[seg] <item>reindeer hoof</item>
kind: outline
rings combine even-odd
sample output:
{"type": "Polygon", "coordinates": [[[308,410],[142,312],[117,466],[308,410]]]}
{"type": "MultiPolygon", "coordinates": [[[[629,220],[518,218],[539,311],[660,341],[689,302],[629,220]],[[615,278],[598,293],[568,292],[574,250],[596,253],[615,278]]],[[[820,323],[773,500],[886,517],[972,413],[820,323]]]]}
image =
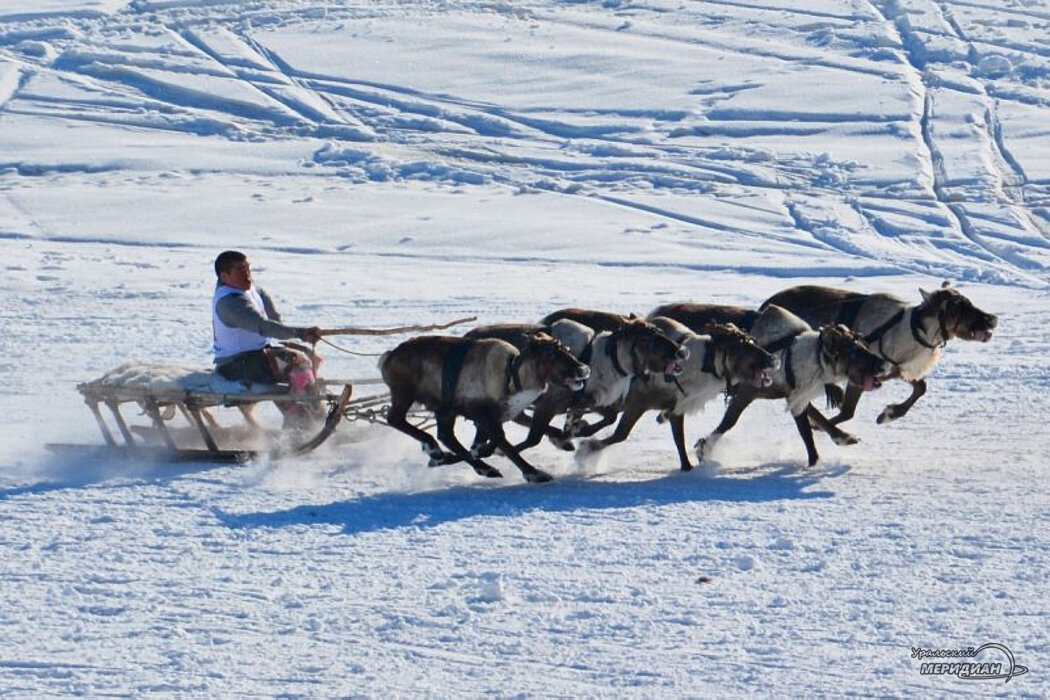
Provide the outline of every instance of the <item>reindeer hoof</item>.
{"type": "Polygon", "coordinates": [[[487,478],[502,478],[502,473],[495,468],[487,465],[473,466],[476,473],[487,478]]]}
{"type": "Polygon", "coordinates": [[[550,474],[537,468],[535,471],[527,472],[523,472],[523,478],[530,483],[545,483],[550,482],[554,479],[550,474]]]}
{"type": "Polygon", "coordinates": [[[684,472],[693,470],[693,465],[689,463],[682,463],[680,466],[680,470],[684,472]]]}
{"type": "Polygon", "coordinates": [[[886,407],[879,415],[877,418],[877,424],[884,424],[893,421],[900,417],[896,410],[892,407],[886,407]]]}
{"type": "Polygon", "coordinates": [[[453,454],[449,452],[442,452],[429,452],[430,458],[428,462],[428,467],[435,467],[447,465],[458,461],[458,458],[453,454]]]}
{"type": "Polygon", "coordinates": [[[845,446],[858,444],[862,441],[857,436],[847,433],[841,433],[841,434],[832,436],[833,442],[837,445],[841,445],[845,446]]]}

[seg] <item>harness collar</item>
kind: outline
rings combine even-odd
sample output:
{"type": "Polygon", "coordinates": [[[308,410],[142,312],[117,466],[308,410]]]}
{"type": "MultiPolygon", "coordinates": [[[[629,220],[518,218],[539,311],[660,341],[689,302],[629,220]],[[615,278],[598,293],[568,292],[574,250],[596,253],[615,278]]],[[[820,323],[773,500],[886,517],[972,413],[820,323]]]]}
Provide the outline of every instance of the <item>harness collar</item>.
{"type": "Polygon", "coordinates": [[[921,315],[926,306],[926,302],[912,310],[910,322],[910,326],[913,337],[919,344],[929,349],[943,348],[947,343],[947,331],[944,324],[944,318],[943,313],[938,313],[938,322],[939,326],[938,330],[943,339],[939,344],[932,344],[920,334],[924,333],[922,326],[922,320],[921,315]]]}

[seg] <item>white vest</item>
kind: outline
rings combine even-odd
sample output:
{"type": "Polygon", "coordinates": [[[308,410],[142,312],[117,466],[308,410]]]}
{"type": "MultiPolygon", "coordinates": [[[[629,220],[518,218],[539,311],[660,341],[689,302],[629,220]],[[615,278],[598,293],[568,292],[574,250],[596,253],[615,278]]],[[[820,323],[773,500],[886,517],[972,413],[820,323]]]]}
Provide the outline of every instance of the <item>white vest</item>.
{"type": "Polygon", "coordinates": [[[212,304],[213,328],[213,348],[217,364],[221,360],[243,352],[260,349],[270,344],[267,338],[255,332],[228,326],[222,322],[217,312],[217,305],[220,299],[231,294],[244,294],[263,317],[268,317],[261,297],[254,286],[245,291],[220,284],[215,291],[212,304]]]}

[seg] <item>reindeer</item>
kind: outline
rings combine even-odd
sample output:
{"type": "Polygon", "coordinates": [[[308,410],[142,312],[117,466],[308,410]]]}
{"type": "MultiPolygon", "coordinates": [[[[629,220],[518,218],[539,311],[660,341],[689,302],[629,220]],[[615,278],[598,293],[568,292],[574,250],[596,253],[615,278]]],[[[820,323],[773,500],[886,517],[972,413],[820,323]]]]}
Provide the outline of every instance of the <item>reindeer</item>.
{"type": "Polygon", "coordinates": [[[430,458],[429,467],[466,461],[483,477],[500,478],[502,473],[465,448],[455,436],[454,426],[457,416],[465,416],[517,465],[526,480],[534,483],[551,481],[552,476],[527,462],[507,440],[501,424],[517,415],[551,387],[569,392],[581,389],[591,372],[560,343],[543,333],[532,335],[520,350],[503,340],[462,338],[447,336],[421,336],[404,342],[380,358],[379,369],[392,397],[387,417],[388,424],[419,441],[430,458]],[[431,435],[407,421],[407,411],[417,402],[435,414],[439,441],[452,450],[446,453],[431,435]]]}
{"type": "MultiPolygon", "coordinates": [[[[998,318],[975,307],[969,299],[945,282],[939,290],[929,292],[920,288],[922,302],[914,306],[889,294],[864,294],[823,286],[798,286],[779,292],[761,306],[776,305],[795,313],[814,327],[826,323],[842,323],[863,337],[875,353],[895,366],[897,376],[911,384],[913,393],[903,403],[887,405],[876,419],[879,424],[903,417],[927,390],[926,376],[937,363],[947,342],[953,338],[988,343],[997,324],[998,318]]],[[[839,414],[829,421],[836,426],[853,418],[862,390],[851,383],[846,389],[839,414]]],[[[829,387],[829,396],[842,395],[838,387],[829,387]]]]}
{"type": "Polygon", "coordinates": [[[661,411],[659,420],[669,422],[682,470],[687,471],[693,468],[686,450],[684,435],[684,415],[700,410],[709,401],[721,393],[727,393],[738,383],[752,383],[756,388],[768,387],[772,381],[768,371],[776,364],[773,356],[758,346],[752,338],[732,324],[707,324],[707,334],[698,335],[682,324],[669,318],[656,317],[649,320],[669,337],[688,349],[690,361],[686,364],[682,375],[671,382],[658,378],[632,381],[624,409],[614,433],[607,438],[589,440],[581,445],[585,450],[596,451],[625,440],[640,417],[649,410],[661,411]]]}
{"type": "Polygon", "coordinates": [[[854,444],[860,441],[832,424],[809,403],[822,392],[825,384],[846,380],[868,391],[879,387],[882,379],[890,373],[892,366],[869,350],[862,338],[840,324],[828,324],[814,331],[801,319],[772,304],[766,308],[753,327],[754,339],[779,358],[779,367],[773,374],[773,383],[770,387],[756,388],[743,384],[737,385],[721,422],[710,435],[697,441],[695,448],[700,462],[719,439],[734,426],[745,409],[757,398],[775,399],[784,397],[806,447],[809,467],[817,463],[819,456],[815,447],[811,422],[830,435],[836,444],[854,444]]]}
{"type": "MultiPolygon", "coordinates": [[[[536,446],[546,433],[558,447],[574,449],[570,438],[591,435],[614,422],[622,399],[626,395],[633,377],[647,377],[653,373],[674,377],[682,371],[682,363],[689,353],[649,323],[639,319],[627,320],[615,330],[596,333],[566,317],[553,321],[549,328],[552,334],[567,345],[592,371],[582,390],[575,392],[556,387],[535,402],[528,436],[516,446],[519,450],[536,446]],[[567,413],[566,430],[559,431],[549,428],[551,420],[560,413],[567,413]],[[592,425],[584,425],[581,419],[583,414],[590,411],[602,412],[603,419],[592,425]]],[[[474,329],[468,334],[505,334],[512,331],[504,325],[474,329]]]]}

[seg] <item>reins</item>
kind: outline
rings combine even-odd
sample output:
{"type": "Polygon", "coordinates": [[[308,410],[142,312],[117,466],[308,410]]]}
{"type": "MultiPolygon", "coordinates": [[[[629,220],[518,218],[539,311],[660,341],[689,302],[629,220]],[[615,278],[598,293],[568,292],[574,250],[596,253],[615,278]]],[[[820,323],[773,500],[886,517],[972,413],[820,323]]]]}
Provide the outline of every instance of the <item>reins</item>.
{"type": "Polygon", "coordinates": [[[344,335],[353,335],[376,336],[396,335],[411,332],[423,332],[446,329],[453,326],[478,320],[476,316],[462,318],[439,324],[416,324],[384,329],[375,329],[355,327],[351,327],[332,329],[321,329],[320,334],[320,341],[341,352],[359,357],[380,357],[385,353],[368,353],[351,350],[337,345],[323,336],[344,335]]]}
{"type": "Polygon", "coordinates": [[[366,357],[380,357],[385,353],[368,353],[351,350],[335,344],[323,337],[319,341],[341,352],[355,356],[366,357]]]}

